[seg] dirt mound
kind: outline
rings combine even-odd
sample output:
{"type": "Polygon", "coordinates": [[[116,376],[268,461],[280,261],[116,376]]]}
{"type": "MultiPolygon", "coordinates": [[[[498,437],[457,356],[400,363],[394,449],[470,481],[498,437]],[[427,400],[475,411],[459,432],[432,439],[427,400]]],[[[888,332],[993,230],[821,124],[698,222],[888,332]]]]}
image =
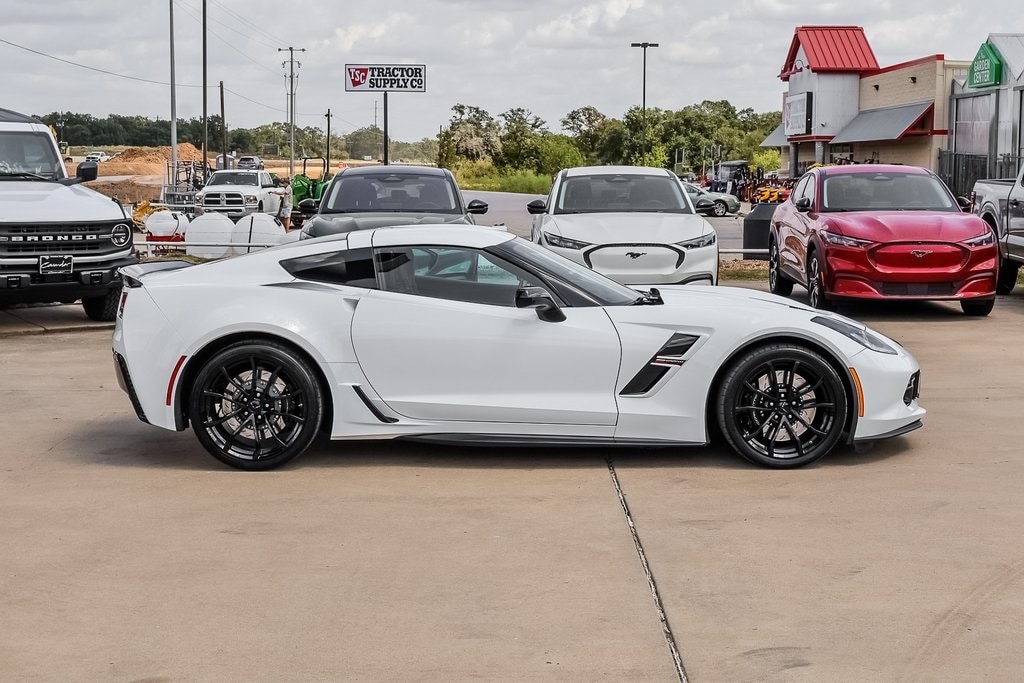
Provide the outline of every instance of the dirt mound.
{"type": "MultiPolygon", "coordinates": [[[[117,163],[165,163],[171,159],[171,147],[166,145],[161,147],[129,147],[111,161],[117,163]]],[[[178,143],[177,148],[177,156],[180,161],[202,161],[202,152],[190,143],[178,143]]]]}
{"type": "Polygon", "coordinates": [[[116,182],[107,182],[100,180],[85,184],[90,188],[98,192],[117,199],[126,204],[138,204],[146,200],[155,201],[159,199],[160,187],[140,184],[132,180],[116,182]]]}

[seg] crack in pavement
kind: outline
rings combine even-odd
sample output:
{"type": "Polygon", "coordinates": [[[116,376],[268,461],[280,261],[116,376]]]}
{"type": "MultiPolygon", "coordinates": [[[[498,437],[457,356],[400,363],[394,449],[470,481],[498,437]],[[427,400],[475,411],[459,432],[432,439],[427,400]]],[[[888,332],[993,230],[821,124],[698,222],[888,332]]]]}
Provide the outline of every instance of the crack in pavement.
{"type": "Polygon", "coordinates": [[[665,640],[670,652],[677,675],[680,683],[689,683],[677,643],[667,617],[661,597],[633,519],[612,460],[606,458],[606,463],[628,527],[652,595],[665,640]]]}

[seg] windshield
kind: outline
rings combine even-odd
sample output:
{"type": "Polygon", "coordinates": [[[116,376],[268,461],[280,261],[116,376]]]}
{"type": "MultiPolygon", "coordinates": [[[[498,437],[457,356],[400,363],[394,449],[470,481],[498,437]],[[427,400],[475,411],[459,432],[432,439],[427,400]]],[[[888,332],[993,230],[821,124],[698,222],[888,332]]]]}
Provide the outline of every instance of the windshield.
{"type": "Polygon", "coordinates": [[[667,176],[640,174],[599,174],[567,177],[560,187],[554,213],[562,214],[606,212],[658,212],[691,213],[690,207],[683,197],[679,182],[667,176]]]}
{"type": "Polygon", "coordinates": [[[602,305],[632,305],[638,297],[639,293],[586,267],[561,256],[537,244],[518,238],[501,243],[493,251],[508,251],[518,260],[533,267],[537,270],[555,277],[574,286],[602,305]]]}
{"type": "Polygon", "coordinates": [[[461,214],[461,209],[452,187],[445,176],[403,172],[383,174],[339,176],[330,186],[321,213],[411,212],[419,213],[461,214]]]}
{"type": "Polygon", "coordinates": [[[216,172],[210,176],[207,186],[221,185],[259,186],[258,176],[254,173],[220,172],[216,172]]]}
{"type": "Polygon", "coordinates": [[[945,186],[938,178],[929,174],[895,172],[855,173],[830,176],[826,175],[823,184],[822,212],[861,211],[917,210],[940,211],[959,211],[959,207],[945,186]]]}
{"type": "Polygon", "coordinates": [[[0,132],[0,177],[14,177],[20,174],[32,174],[49,179],[55,179],[63,177],[61,162],[47,134],[42,133],[12,132],[0,132]]]}

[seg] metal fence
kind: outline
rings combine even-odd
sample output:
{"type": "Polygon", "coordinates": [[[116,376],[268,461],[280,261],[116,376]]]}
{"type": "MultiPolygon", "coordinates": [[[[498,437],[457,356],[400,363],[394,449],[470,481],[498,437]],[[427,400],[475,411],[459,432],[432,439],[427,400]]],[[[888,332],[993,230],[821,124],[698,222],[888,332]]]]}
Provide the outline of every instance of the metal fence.
{"type": "Polygon", "coordinates": [[[970,194],[976,181],[987,178],[1005,178],[1016,177],[1024,157],[1019,155],[1005,154],[997,156],[957,153],[940,149],[938,174],[956,196],[966,196],[970,194]]]}

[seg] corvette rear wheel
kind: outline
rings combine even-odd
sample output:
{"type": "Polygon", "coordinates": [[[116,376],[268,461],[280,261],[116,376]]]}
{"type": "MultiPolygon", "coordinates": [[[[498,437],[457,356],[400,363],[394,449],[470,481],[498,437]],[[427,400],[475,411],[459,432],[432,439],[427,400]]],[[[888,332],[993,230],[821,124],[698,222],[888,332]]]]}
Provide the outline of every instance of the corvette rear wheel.
{"type": "Polygon", "coordinates": [[[717,418],[725,438],[736,452],[753,463],[772,468],[795,468],[816,461],[831,451],[843,433],[849,404],[842,380],[829,363],[816,352],[802,346],[787,344],[774,344],[753,350],[741,356],[727,371],[717,403],[717,418]]]}
{"type": "Polygon", "coordinates": [[[776,242],[773,238],[769,246],[769,271],[768,275],[770,292],[783,297],[791,295],[794,283],[782,274],[780,268],[780,260],[778,247],[776,242]]]}
{"type": "Polygon", "coordinates": [[[191,424],[200,442],[217,459],[236,468],[247,470],[269,470],[299,456],[309,448],[317,433],[323,410],[322,394],[312,368],[292,351],[274,342],[240,342],[217,353],[202,367],[193,385],[189,405],[191,424]]]}

